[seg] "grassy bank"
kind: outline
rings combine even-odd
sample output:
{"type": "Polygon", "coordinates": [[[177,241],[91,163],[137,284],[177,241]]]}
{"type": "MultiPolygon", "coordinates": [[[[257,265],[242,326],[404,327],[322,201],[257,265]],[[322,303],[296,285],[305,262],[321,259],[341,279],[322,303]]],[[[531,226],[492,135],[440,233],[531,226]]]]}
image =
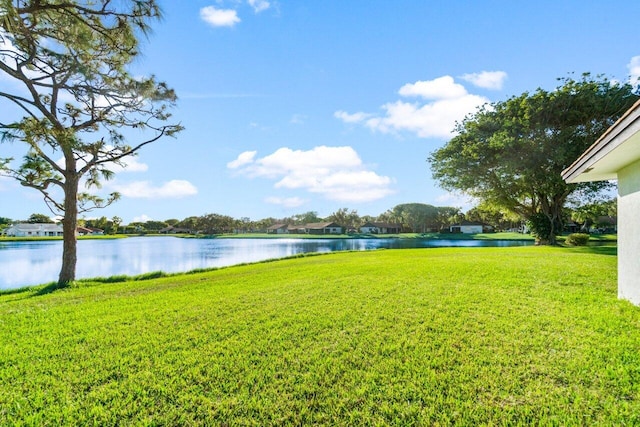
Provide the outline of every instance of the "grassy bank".
{"type": "Polygon", "coordinates": [[[443,424],[632,425],[640,423],[640,309],[616,298],[616,248],[519,248],[457,248],[339,253],[227,268],[215,271],[120,283],[83,283],[74,288],[43,295],[30,291],[0,295],[0,424],[59,425],[423,425],[443,424]]]}

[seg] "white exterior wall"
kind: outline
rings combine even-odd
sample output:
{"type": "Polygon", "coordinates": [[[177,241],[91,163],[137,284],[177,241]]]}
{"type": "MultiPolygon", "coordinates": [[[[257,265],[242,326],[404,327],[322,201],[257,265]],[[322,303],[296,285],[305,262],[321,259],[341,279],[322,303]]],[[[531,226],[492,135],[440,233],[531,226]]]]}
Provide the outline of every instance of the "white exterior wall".
{"type": "Polygon", "coordinates": [[[618,171],[618,297],[630,301],[636,305],[640,305],[640,222],[637,215],[640,211],[640,160],[630,165],[618,171]]]}
{"type": "Polygon", "coordinates": [[[461,225],[460,228],[461,233],[466,234],[471,234],[482,233],[483,231],[482,226],[480,225],[461,225]]]}
{"type": "Polygon", "coordinates": [[[41,237],[62,236],[62,228],[60,225],[48,224],[13,224],[4,231],[7,236],[18,237],[41,237]]]}

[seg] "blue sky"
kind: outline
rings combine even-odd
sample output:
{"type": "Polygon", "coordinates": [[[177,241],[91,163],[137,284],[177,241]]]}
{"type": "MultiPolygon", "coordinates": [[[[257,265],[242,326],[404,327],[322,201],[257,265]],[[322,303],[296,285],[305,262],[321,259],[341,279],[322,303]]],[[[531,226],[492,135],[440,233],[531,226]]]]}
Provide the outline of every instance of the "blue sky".
{"type": "MultiPolygon", "coordinates": [[[[168,138],[149,145],[104,187],[122,192],[122,199],[111,207],[85,214],[85,218],[120,215],[126,223],[137,220],[161,220],[213,213],[249,218],[282,217],[313,210],[323,217],[343,207],[357,210],[360,215],[377,215],[400,203],[418,202],[442,206],[470,207],[464,197],[443,191],[431,178],[427,157],[451,137],[454,123],[484,103],[498,101],[538,88],[554,89],[558,77],[589,72],[620,80],[640,76],[640,33],[632,17],[640,16],[640,3],[636,0],[607,2],[585,1],[371,1],[208,0],[163,1],[164,17],[144,44],[143,55],[131,68],[136,75],[155,75],[177,91],[179,101],[172,114],[186,129],[175,139],[168,138]]],[[[40,194],[4,178],[0,180],[1,216],[23,220],[33,213],[48,213],[40,194]]],[[[16,143],[0,146],[2,157],[24,155],[23,147],[16,143]]]]}

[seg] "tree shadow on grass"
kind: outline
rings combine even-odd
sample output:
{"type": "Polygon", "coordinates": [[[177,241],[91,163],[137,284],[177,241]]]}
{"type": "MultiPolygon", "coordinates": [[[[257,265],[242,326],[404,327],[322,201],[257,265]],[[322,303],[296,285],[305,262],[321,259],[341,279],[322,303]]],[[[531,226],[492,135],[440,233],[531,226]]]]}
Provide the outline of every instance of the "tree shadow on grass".
{"type": "Polygon", "coordinates": [[[25,294],[24,298],[43,296],[62,290],[76,288],[80,286],[89,286],[92,284],[119,283],[127,281],[141,281],[155,279],[168,276],[170,275],[159,270],[134,276],[120,275],[106,277],[99,277],[77,280],[71,284],[61,286],[56,282],[51,282],[46,284],[33,286],[28,286],[14,289],[0,290],[0,296],[9,295],[25,294]]]}
{"type": "Polygon", "coordinates": [[[584,253],[603,255],[613,256],[617,256],[617,246],[613,245],[594,245],[592,246],[571,247],[575,252],[584,253]]]}
{"type": "Polygon", "coordinates": [[[18,298],[18,300],[37,296],[41,296],[49,294],[57,290],[65,288],[59,287],[57,282],[53,282],[38,286],[27,286],[14,289],[10,289],[0,290],[0,297],[10,295],[17,295],[24,294],[22,298],[18,298]]]}
{"type": "Polygon", "coordinates": [[[33,294],[32,296],[41,296],[49,294],[59,290],[70,288],[70,285],[61,285],[57,282],[51,282],[51,283],[43,285],[43,286],[37,288],[33,294]]]}

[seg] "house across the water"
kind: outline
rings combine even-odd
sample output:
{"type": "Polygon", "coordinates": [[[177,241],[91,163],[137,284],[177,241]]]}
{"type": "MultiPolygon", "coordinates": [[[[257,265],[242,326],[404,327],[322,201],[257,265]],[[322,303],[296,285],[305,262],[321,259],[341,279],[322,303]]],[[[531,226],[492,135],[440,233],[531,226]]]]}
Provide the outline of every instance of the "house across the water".
{"type": "Polygon", "coordinates": [[[308,234],[342,234],[343,228],[339,225],[333,222],[322,222],[320,223],[311,223],[305,225],[305,229],[308,234]]]}
{"type": "Polygon", "coordinates": [[[482,223],[466,221],[462,221],[462,223],[452,224],[449,228],[450,233],[474,234],[493,231],[493,227],[482,223]]]}
{"type": "Polygon", "coordinates": [[[267,228],[267,233],[272,234],[342,234],[344,228],[334,222],[323,222],[321,223],[312,223],[301,225],[275,224],[267,228]]]}
{"type": "Polygon", "coordinates": [[[359,228],[362,233],[377,234],[397,234],[401,233],[402,228],[401,224],[388,223],[382,222],[367,222],[359,228]]]}
{"type": "Polygon", "coordinates": [[[87,227],[82,227],[80,226],[76,228],[76,235],[80,236],[95,235],[104,235],[104,230],[100,229],[87,227]]]}
{"type": "Polygon", "coordinates": [[[13,237],[54,237],[63,235],[63,229],[60,224],[42,223],[16,223],[8,227],[5,231],[5,235],[13,237]]]}

